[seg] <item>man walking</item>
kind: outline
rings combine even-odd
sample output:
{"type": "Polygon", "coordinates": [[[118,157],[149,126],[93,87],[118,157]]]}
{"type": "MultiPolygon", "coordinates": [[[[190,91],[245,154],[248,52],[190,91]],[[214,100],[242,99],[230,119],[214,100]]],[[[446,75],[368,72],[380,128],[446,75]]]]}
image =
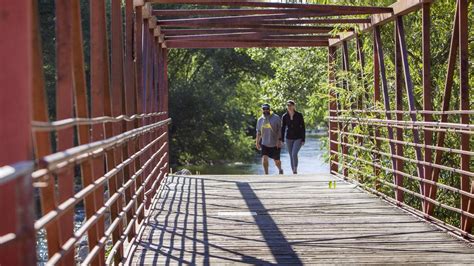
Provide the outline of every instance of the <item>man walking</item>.
{"type": "Polygon", "coordinates": [[[268,174],[269,157],[273,159],[276,165],[279,170],[279,174],[283,174],[283,170],[281,167],[280,155],[281,147],[281,120],[279,116],[271,112],[269,104],[262,104],[262,116],[258,119],[256,128],[257,132],[256,143],[257,150],[261,150],[262,162],[265,174],[268,174]]]}

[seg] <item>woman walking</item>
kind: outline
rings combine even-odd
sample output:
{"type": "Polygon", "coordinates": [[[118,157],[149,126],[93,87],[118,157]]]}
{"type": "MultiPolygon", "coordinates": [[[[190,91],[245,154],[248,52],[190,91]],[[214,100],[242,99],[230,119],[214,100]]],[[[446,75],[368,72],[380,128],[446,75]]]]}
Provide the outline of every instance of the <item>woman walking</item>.
{"type": "Polygon", "coordinates": [[[298,160],[298,153],[300,149],[305,143],[305,125],[303,115],[299,112],[296,111],[296,105],[294,101],[288,99],[287,104],[287,111],[282,117],[282,125],[281,134],[282,142],[286,141],[288,150],[290,157],[293,174],[297,174],[298,160]]]}

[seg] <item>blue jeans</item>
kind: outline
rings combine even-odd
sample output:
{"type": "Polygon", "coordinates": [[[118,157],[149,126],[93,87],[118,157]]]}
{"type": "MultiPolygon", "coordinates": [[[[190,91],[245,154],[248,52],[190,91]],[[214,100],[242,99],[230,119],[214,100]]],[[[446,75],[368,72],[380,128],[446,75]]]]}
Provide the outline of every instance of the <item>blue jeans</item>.
{"type": "Polygon", "coordinates": [[[290,156],[291,166],[294,174],[295,173],[297,172],[298,162],[298,153],[302,145],[302,139],[286,139],[288,152],[290,156]]]}

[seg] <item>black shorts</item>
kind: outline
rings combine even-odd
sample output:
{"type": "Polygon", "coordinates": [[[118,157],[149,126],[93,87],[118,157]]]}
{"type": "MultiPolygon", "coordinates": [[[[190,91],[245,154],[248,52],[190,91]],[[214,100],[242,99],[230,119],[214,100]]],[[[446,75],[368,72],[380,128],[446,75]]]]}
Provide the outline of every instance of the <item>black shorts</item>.
{"type": "Polygon", "coordinates": [[[261,146],[261,155],[263,156],[265,155],[275,160],[280,160],[280,153],[281,149],[276,147],[269,147],[262,145],[261,146]]]}

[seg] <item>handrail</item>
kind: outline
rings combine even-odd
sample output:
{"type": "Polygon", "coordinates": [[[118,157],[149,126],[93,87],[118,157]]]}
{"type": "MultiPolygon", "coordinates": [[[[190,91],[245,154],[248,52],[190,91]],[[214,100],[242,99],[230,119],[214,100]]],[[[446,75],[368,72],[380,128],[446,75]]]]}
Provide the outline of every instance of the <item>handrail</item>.
{"type": "Polygon", "coordinates": [[[45,156],[38,161],[41,168],[33,173],[33,178],[37,179],[53,171],[55,171],[70,164],[79,162],[85,160],[92,155],[96,156],[105,153],[105,151],[114,147],[120,145],[129,140],[137,137],[157,128],[171,123],[171,118],[152,124],[128,131],[119,135],[104,140],[78,146],[68,149],[64,151],[45,156]]]}
{"type": "Polygon", "coordinates": [[[71,126],[86,125],[93,125],[103,123],[107,123],[125,121],[133,121],[137,119],[144,118],[158,117],[167,114],[167,112],[154,112],[156,113],[139,114],[131,115],[133,116],[121,115],[116,117],[106,116],[90,118],[70,118],[56,121],[52,122],[32,121],[32,127],[33,131],[55,131],[71,127],[71,126]]]}
{"type": "Polygon", "coordinates": [[[15,179],[22,176],[27,175],[32,173],[34,169],[34,162],[32,161],[22,161],[24,162],[19,162],[12,165],[8,165],[0,167],[0,185],[2,185],[15,179]]]}

